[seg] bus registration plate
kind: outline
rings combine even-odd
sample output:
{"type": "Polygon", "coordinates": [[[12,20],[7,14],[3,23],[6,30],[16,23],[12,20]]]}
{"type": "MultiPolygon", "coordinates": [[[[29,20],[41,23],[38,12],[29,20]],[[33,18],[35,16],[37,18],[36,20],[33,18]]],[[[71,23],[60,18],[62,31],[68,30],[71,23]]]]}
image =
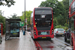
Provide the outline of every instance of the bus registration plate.
{"type": "Polygon", "coordinates": [[[45,38],[47,37],[43,37],[41,38],[45,38]]]}
{"type": "Polygon", "coordinates": [[[17,35],[17,33],[13,33],[13,35],[17,35]]]}

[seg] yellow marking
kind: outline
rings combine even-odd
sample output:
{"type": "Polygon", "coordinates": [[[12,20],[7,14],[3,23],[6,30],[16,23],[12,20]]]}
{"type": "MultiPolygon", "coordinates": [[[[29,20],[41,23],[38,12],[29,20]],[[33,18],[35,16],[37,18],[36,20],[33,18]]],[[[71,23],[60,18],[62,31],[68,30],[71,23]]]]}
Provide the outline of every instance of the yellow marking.
{"type": "Polygon", "coordinates": [[[15,35],[18,33],[13,33],[15,35]]]}
{"type": "Polygon", "coordinates": [[[45,38],[47,37],[43,37],[41,38],[45,38]]]}
{"type": "Polygon", "coordinates": [[[36,27],[36,25],[33,26],[36,27]]]}

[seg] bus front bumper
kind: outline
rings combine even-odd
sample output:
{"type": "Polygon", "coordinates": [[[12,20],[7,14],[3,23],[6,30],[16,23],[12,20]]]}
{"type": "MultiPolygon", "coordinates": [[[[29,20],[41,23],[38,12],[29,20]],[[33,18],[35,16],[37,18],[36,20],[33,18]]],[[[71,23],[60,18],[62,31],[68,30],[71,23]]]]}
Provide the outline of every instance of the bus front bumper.
{"type": "Polygon", "coordinates": [[[49,38],[54,38],[54,35],[34,35],[34,39],[41,38],[46,38],[51,37],[49,38]]]}

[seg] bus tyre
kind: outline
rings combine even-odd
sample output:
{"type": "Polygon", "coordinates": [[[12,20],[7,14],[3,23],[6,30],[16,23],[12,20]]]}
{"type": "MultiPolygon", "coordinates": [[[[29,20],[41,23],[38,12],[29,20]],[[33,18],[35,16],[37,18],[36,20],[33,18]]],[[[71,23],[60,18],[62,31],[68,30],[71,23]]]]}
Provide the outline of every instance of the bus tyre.
{"type": "Polygon", "coordinates": [[[51,41],[51,38],[49,38],[47,39],[51,41]]]}
{"type": "Polygon", "coordinates": [[[64,36],[64,41],[67,42],[67,38],[68,37],[64,36]]]}

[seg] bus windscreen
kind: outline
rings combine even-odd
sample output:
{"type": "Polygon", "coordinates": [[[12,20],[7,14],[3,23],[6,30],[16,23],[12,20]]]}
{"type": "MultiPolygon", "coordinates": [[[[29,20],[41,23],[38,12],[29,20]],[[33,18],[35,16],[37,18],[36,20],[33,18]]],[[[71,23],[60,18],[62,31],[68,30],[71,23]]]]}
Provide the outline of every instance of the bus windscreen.
{"type": "Polygon", "coordinates": [[[51,9],[47,9],[49,10],[45,9],[44,10],[42,9],[43,10],[39,9],[41,10],[37,10],[36,9],[35,14],[52,14],[52,13],[51,9]]]}
{"type": "Polygon", "coordinates": [[[40,17],[43,15],[35,15],[35,23],[37,27],[50,27],[52,22],[52,15],[45,15],[45,17],[44,18],[40,17]]]}
{"type": "Polygon", "coordinates": [[[47,30],[51,30],[50,29],[52,22],[52,11],[50,10],[37,10],[39,11],[35,11],[35,23],[38,30],[43,30],[43,29],[47,30]]]}

